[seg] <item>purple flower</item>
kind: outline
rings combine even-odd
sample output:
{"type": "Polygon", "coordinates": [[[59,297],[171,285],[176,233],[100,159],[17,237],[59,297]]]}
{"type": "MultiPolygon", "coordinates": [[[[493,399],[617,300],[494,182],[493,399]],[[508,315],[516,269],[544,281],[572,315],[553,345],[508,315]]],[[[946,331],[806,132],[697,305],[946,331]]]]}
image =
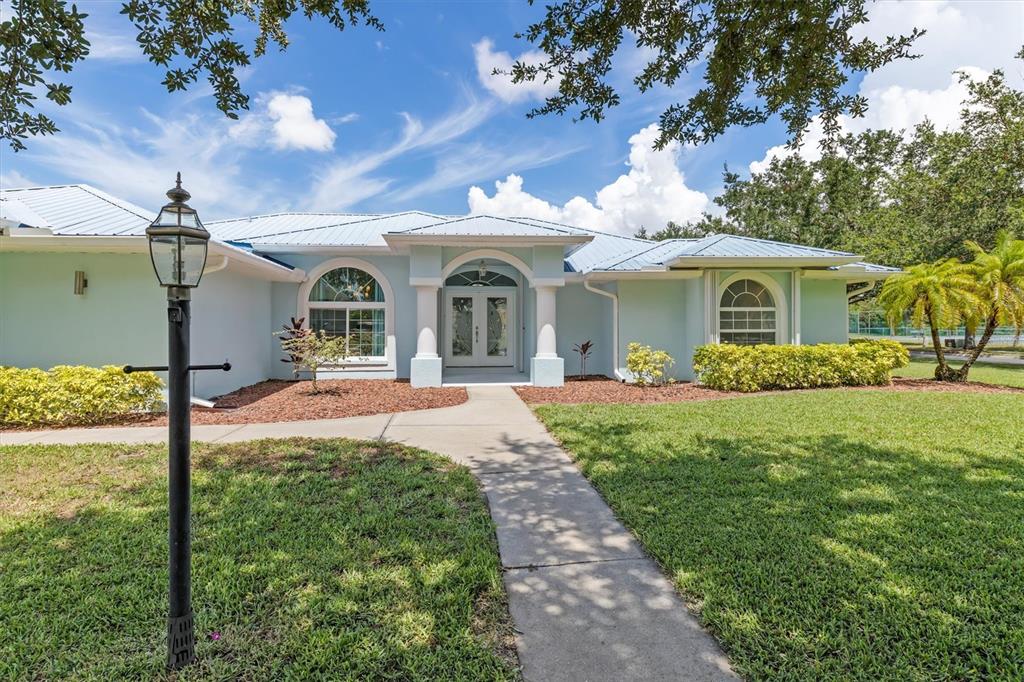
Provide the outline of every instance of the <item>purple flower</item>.
{"type": "Polygon", "coordinates": [[[210,639],[214,641],[217,641],[221,639],[221,633],[217,631],[214,631],[209,634],[210,639]]]}

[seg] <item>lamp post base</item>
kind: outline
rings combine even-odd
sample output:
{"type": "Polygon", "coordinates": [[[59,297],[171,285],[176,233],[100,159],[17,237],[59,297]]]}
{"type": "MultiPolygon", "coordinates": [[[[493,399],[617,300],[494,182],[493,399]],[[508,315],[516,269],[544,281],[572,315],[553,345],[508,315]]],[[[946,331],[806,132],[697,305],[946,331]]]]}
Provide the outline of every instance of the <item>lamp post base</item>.
{"type": "Polygon", "coordinates": [[[178,669],[189,665],[195,661],[195,643],[193,614],[190,610],[186,615],[178,617],[168,617],[168,660],[167,665],[169,669],[178,669]]]}

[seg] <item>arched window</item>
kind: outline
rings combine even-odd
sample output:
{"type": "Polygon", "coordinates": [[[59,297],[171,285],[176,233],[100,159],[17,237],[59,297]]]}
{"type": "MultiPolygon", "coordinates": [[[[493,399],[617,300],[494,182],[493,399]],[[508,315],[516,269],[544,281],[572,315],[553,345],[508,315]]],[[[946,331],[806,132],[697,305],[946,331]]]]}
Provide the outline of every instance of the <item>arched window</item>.
{"type": "Polygon", "coordinates": [[[451,275],[445,281],[445,286],[463,286],[482,287],[487,286],[514,287],[518,285],[513,278],[498,272],[492,272],[485,270],[469,270],[451,275]]]}
{"type": "Polygon", "coordinates": [[[752,279],[741,279],[730,284],[722,294],[719,311],[719,337],[722,342],[742,345],[765,344],[775,344],[777,337],[777,316],[776,303],[772,295],[765,286],[752,279]]]}
{"type": "Polygon", "coordinates": [[[386,305],[384,290],[374,277],[361,269],[350,267],[340,267],[328,271],[317,280],[310,290],[308,299],[309,315],[309,327],[314,330],[322,330],[331,336],[347,336],[349,353],[358,357],[384,357],[386,345],[385,317],[386,305]]]}

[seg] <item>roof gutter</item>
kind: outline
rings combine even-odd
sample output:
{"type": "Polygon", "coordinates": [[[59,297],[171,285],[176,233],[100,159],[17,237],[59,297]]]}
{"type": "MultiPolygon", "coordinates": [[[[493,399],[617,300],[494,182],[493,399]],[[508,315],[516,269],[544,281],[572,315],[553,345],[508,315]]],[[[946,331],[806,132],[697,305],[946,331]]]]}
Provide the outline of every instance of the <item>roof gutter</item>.
{"type": "Polygon", "coordinates": [[[774,267],[779,268],[808,267],[806,268],[839,266],[853,264],[861,261],[863,257],[855,255],[846,256],[790,257],[768,256],[717,256],[683,255],[666,262],[669,267],[678,268],[694,267],[709,268],[754,268],[761,269],[774,267]]]}
{"type": "Polygon", "coordinates": [[[619,324],[618,320],[619,310],[619,303],[617,295],[602,289],[597,288],[592,286],[589,276],[584,276],[583,281],[584,289],[591,292],[611,299],[612,303],[612,332],[613,346],[612,351],[613,373],[616,379],[625,383],[626,379],[619,371],[619,324]]]}

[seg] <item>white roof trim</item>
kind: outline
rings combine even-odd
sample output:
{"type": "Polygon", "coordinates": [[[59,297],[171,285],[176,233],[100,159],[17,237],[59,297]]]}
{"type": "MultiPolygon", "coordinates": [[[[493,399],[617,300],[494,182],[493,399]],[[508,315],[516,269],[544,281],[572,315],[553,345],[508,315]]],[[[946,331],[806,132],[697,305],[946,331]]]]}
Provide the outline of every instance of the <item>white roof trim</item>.
{"type": "MultiPolygon", "coordinates": [[[[80,236],[18,235],[0,238],[0,252],[54,252],[148,254],[149,250],[146,236],[80,236]]],[[[229,269],[238,273],[273,281],[302,282],[306,276],[302,269],[292,269],[237,247],[211,239],[209,243],[209,253],[226,257],[230,262],[229,269]]]]}
{"type": "Polygon", "coordinates": [[[856,255],[844,256],[806,256],[802,257],[758,256],[688,256],[684,255],[671,259],[665,263],[670,267],[685,267],[726,268],[735,267],[746,268],[767,267],[825,267],[852,264],[860,261],[861,257],[856,255]]]}

